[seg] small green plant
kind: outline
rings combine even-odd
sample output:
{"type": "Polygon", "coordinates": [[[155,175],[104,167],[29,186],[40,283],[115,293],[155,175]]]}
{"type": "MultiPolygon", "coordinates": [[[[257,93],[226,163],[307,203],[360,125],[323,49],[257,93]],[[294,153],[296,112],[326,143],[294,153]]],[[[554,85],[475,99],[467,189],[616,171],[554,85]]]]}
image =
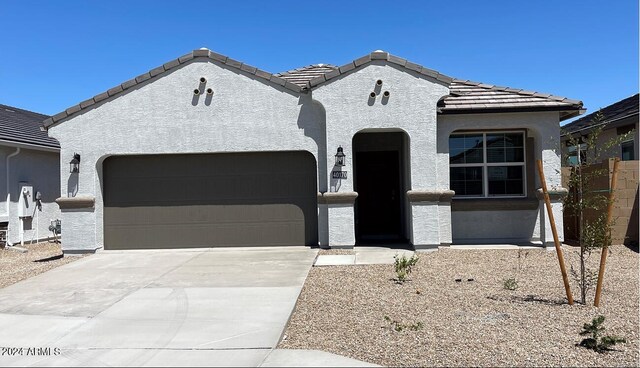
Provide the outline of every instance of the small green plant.
{"type": "Polygon", "coordinates": [[[390,317],[385,315],[384,320],[390,324],[392,329],[397,332],[401,332],[407,329],[411,330],[412,331],[416,331],[421,330],[424,326],[423,322],[418,321],[417,323],[411,324],[410,325],[404,324],[396,320],[392,320],[390,317]]]}
{"type": "Polygon", "coordinates": [[[626,343],[626,339],[615,336],[605,336],[599,337],[604,333],[605,329],[603,325],[605,317],[601,315],[594,318],[591,323],[584,323],[583,329],[580,333],[581,336],[586,336],[591,335],[591,337],[582,340],[579,345],[595,351],[599,353],[603,353],[609,350],[618,343],[626,343]]]}
{"type": "Polygon", "coordinates": [[[394,257],[394,266],[397,277],[397,282],[402,283],[406,281],[407,277],[412,271],[412,267],[419,261],[419,257],[415,254],[408,258],[404,254],[400,257],[397,253],[394,257]]]}
{"type": "Polygon", "coordinates": [[[505,280],[503,285],[504,289],[513,291],[517,289],[518,288],[518,284],[516,279],[514,278],[510,278],[505,280]]]}

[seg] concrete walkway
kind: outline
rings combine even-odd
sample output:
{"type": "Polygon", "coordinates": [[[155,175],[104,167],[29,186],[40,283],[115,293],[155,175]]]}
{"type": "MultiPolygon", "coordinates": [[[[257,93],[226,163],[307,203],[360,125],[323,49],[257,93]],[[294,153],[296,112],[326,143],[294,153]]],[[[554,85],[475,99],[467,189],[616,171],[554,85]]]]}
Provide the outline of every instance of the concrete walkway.
{"type": "MultiPolygon", "coordinates": [[[[0,350],[0,366],[260,366],[277,345],[318,251],[303,247],[279,247],[275,248],[239,248],[159,251],[105,251],[63,266],[0,290],[0,347],[12,348],[0,350]]],[[[282,357],[292,354],[314,366],[310,352],[285,351],[266,362],[281,362],[282,357]]],[[[326,354],[318,352],[315,365],[341,365],[342,357],[327,358],[326,354]]]]}
{"type": "MultiPolygon", "coordinates": [[[[394,264],[394,255],[411,257],[416,251],[405,249],[374,246],[358,246],[353,248],[353,254],[340,255],[326,254],[318,256],[313,266],[326,266],[349,265],[385,264],[394,264]]],[[[424,251],[425,252],[437,251],[437,247],[432,250],[424,251]]]]}

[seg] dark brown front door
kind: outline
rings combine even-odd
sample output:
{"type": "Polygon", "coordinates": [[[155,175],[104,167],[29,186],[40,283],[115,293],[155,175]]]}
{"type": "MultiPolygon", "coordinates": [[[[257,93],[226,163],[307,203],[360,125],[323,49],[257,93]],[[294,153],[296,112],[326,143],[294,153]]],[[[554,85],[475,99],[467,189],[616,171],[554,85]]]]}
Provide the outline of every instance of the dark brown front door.
{"type": "Polygon", "coordinates": [[[356,202],[356,234],[359,242],[366,242],[378,240],[396,240],[402,238],[401,223],[401,203],[399,157],[399,151],[382,151],[378,152],[356,152],[355,172],[357,197],[356,202]]]}
{"type": "Polygon", "coordinates": [[[104,228],[104,249],[184,248],[230,246],[317,245],[317,187],[315,158],[309,152],[262,152],[247,153],[115,156],[106,159],[103,166],[104,228]]]}

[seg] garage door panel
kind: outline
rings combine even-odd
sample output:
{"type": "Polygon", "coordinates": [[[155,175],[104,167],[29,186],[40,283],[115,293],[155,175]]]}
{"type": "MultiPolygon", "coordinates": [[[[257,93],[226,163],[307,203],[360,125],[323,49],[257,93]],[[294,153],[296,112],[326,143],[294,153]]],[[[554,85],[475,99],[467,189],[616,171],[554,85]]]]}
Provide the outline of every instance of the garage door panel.
{"type": "Polygon", "coordinates": [[[125,156],[106,159],[104,167],[104,193],[105,249],[207,247],[224,246],[317,245],[317,216],[315,159],[307,152],[278,152],[270,153],[140,156],[125,156]]]}

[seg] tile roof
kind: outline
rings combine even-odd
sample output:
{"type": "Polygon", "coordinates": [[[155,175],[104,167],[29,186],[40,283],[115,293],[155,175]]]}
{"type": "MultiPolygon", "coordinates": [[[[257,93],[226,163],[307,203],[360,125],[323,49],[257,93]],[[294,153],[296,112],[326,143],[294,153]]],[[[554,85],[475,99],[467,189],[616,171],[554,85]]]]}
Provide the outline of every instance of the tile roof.
{"type": "MultiPolygon", "coordinates": [[[[604,121],[602,122],[606,124],[639,114],[639,93],[619,101],[599,110],[603,115],[604,121]]],[[[594,112],[570,123],[562,127],[563,135],[574,133],[578,131],[590,129],[595,126],[592,120],[597,112],[594,112]]]]}
{"type": "Polygon", "coordinates": [[[324,75],[337,69],[338,67],[334,65],[328,64],[315,64],[292,70],[285,72],[274,74],[284,79],[301,87],[308,87],[308,82],[322,75],[324,75]]]}
{"type": "Polygon", "coordinates": [[[464,80],[454,79],[450,86],[450,94],[442,99],[440,103],[442,113],[471,112],[478,110],[518,110],[522,109],[561,110],[577,110],[582,109],[582,102],[577,100],[573,100],[563,97],[531,91],[506,87],[501,87],[483,83],[464,80]]]}
{"type": "Polygon", "coordinates": [[[58,141],[48,136],[46,132],[41,130],[43,120],[49,117],[49,116],[17,108],[0,104],[0,141],[8,141],[18,143],[41,146],[51,148],[60,148],[58,141]]]}
{"type": "Polygon", "coordinates": [[[372,52],[340,67],[328,64],[317,64],[277,74],[273,74],[206,49],[199,49],[180,57],[111,89],[67,109],[45,120],[43,127],[47,128],[93,105],[116,95],[136,85],[158,77],[170,70],[197,58],[206,58],[255,76],[260,79],[271,82],[297,93],[303,93],[362,66],[377,60],[386,61],[399,67],[415,72],[451,88],[452,93],[441,101],[440,113],[451,113],[485,112],[494,110],[505,111],[537,110],[574,111],[566,114],[564,118],[577,115],[582,106],[582,102],[551,95],[454,79],[435,71],[380,50],[372,52]]]}
{"type": "MultiPolygon", "coordinates": [[[[494,111],[541,110],[582,110],[582,102],[562,97],[514,88],[502,87],[476,82],[449,78],[450,94],[440,101],[439,107],[441,113],[456,113],[482,111],[494,111]]],[[[304,88],[311,86],[322,78],[326,81],[337,76],[340,68],[329,64],[317,64],[277,74],[282,77],[304,88]]],[[[442,74],[429,70],[430,74],[439,76],[441,80],[446,80],[442,74]]],[[[388,59],[395,58],[391,55],[387,55],[388,59]]]]}

